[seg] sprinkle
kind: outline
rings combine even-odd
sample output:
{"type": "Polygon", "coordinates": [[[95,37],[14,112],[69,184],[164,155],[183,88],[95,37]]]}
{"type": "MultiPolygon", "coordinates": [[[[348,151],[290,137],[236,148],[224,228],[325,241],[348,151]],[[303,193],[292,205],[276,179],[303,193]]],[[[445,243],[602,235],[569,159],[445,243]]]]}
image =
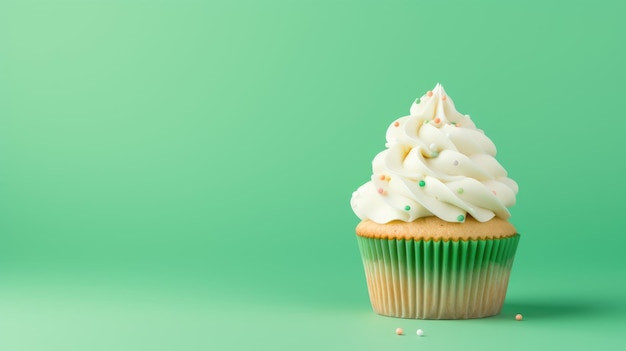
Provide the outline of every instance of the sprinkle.
{"type": "Polygon", "coordinates": [[[427,96],[431,97],[433,94],[433,92],[432,91],[428,91],[427,94],[427,96]]]}
{"type": "Polygon", "coordinates": [[[458,166],[459,165],[459,161],[458,160],[454,160],[453,163],[454,166],[458,166]]]}
{"type": "Polygon", "coordinates": [[[420,98],[418,98],[420,97],[416,98],[414,103],[417,104],[421,103],[420,102],[420,98]]]}
{"type": "Polygon", "coordinates": [[[407,205],[404,207],[405,211],[408,211],[412,208],[408,205],[407,205]]]}
{"type": "Polygon", "coordinates": [[[492,190],[492,192],[495,196],[496,195],[496,191],[494,190],[492,190]]]}
{"type": "Polygon", "coordinates": [[[417,336],[421,336],[420,337],[424,335],[424,331],[421,329],[417,329],[416,334],[417,336]]]}
{"type": "Polygon", "coordinates": [[[391,177],[389,176],[385,176],[385,180],[389,182],[391,179],[391,177]]]}
{"type": "Polygon", "coordinates": [[[424,180],[420,180],[418,183],[418,184],[420,187],[424,187],[426,184],[424,180]]]}
{"type": "Polygon", "coordinates": [[[386,176],[384,175],[380,175],[379,178],[381,180],[385,180],[386,178],[386,176]]]}
{"type": "Polygon", "coordinates": [[[436,157],[440,154],[436,151],[432,151],[434,152],[431,152],[431,157],[436,157]]]}
{"type": "Polygon", "coordinates": [[[424,124],[428,124],[430,121],[431,120],[426,120],[425,119],[424,124]]]}
{"type": "Polygon", "coordinates": [[[384,193],[384,189],[380,188],[377,189],[379,190],[377,190],[379,194],[383,194],[384,193]]]}
{"type": "Polygon", "coordinates": [[[395,332],[396,332],[397,335],[403,335],[403,329],[401,328],[397,328],[395,332]]]}
{"type": "Polygon", "coordinates": [[[523,318],[522,314],[516,314],[515,318],[517,321],[521,321],[523,318]]]}
{"type": "Polygon", "coordinates": [[[462,188],[458,188],[457,191],[457,193],[462,194],[464,191],[464,189],[462,188]]]}
{"type": "Polygon", "coordinates": [[[447,96],[443,95],[445,96],[442,96],[441,100],[443,101],[447,100],[447,96]]]}
{"type": "Polygon", "coordinates": [[[459,215],[458,217],[457,215],[457,219],[460,223],[461,222],[465,219],[464,215],[459,215]]]}
{"type": "Polygon", "coordinates": [[[455,122],[451,122],[451,124],[456,126],[457,123],[455,122]]]}
{"type": "Polygon", "coordinates": [[[434,119],[434,123],[439,124],[441,120],[440,121],[440,117],[439,119],[438,117],[434,119]]]}
{"type": "Polygon", "coordinates": [[[393,125],[396,127],[400,126],[399,125],[399,123],[397,120],[396,123],[395,121],[393,125]]]}

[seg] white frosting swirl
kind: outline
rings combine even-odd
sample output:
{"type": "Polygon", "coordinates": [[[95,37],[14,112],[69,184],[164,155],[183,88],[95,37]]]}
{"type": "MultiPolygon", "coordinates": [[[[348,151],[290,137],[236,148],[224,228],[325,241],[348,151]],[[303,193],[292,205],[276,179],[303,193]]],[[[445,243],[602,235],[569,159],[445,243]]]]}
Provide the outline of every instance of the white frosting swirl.
{"type": "Polygon", "coordinates": [[[409,115],[398,119],[386,130],[387,149],[379,153],[373,160],[373,174],[370,181],[361,186],[352,194],[351,205],[356,215],[363,220],[368,219],[381,224],[394,220],[409,222],[421,217],[436,216],[448,222],[463,222],[468,213],[478,221],[485,222],[496,216],[506,219],[511,217],[507,207],[514,206],[518,187],[515,181],[507,177],[507,172],[495,158],[496,147],[483,131],[476,128],[470,117],[456,111],[452,99],[447,96],[442,86],[438,83],[435,88],[424,95],[411,106],[409,115]]]}

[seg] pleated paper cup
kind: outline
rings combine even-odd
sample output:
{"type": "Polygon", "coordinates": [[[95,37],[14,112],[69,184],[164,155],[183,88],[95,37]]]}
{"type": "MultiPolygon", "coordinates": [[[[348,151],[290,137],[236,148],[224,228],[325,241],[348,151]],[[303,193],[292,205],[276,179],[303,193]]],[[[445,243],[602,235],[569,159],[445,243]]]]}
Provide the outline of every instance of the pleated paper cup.
{"type": "Polygon", "coordinates": [[[489,239],[465,240],[419,240],[407,238],[374,238],[357,236],[365,270],[369,295],[374,312],[383,315],[403,318],[422,319],[463,319],[487,317],[499,314],[503,305],[514,258],[520,235],[516,234],[508,237],[489,239]]]}

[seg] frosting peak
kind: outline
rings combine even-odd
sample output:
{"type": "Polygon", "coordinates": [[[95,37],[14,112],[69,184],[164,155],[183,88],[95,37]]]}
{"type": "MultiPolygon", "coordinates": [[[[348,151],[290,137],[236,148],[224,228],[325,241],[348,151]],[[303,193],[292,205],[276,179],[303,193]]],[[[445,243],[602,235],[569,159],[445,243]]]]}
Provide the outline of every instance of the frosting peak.
{"type": "Polygon", "coordinates": [[[496,216],[505,219],[511,216],[507,208],[513,206],[518,189],[516,182],[507,177],[507,172],[495,159],[496,147],[483,131],[476,128],[469,116],[459,113],[441,85],[437,84],[433,89],[414,101],[410,108],[410,115],[398,119],[389,126],[386,136],[386,148],[373,159],[373,174],[370,181],[361,186],[352,194],[351,205],[356,215],[363,220],[368,219],[381,224],[394,220],[409,222],[421,217],[435,216],[450,222],[464,222],[468,213],[478,221],[485,222],[496,216]]]}

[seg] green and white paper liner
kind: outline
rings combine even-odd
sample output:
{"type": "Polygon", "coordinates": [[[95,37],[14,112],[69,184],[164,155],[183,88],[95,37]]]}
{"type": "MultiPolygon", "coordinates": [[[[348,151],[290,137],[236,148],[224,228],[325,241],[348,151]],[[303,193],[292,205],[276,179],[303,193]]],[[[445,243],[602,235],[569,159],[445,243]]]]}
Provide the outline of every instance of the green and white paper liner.
{"type": "Polygon", "coordinates": [[[378,314],[403,318],[424,319],[462,319],[486,317],[498,314],[503,305],[515,253],[519,239],[519,234],[508,238],[480,240],[439,241],[429,240],[382,239],[368,238],[357,236],[365,270],[369,294],[373,309],[378,314]]]}

